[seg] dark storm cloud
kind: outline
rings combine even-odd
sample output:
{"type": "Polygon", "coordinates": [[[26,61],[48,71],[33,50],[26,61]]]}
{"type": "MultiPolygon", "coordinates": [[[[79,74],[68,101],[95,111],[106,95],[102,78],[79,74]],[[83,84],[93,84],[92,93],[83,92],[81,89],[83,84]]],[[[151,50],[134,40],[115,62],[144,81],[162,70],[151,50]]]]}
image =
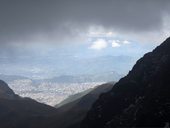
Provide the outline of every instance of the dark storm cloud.
{"type": "Polygon", "coordinates": [[[19,41],[26,42],[33,39],[38,37],[41,38],[41,35],[46,36],[46,38],[51,38],[58,39],[57,43],[58,42],[63,39],[72,37],[76,36],[75,32],[86,30],[90,26],[97,25],[102,26],[105,28],[112,28],[118,31],[132,31],[137,32],[154,31],[158,31],[162,29],[164,13],[168,12],[169,3],[168,0],[0,0],[0,44],[15,42],[19,41]]]}

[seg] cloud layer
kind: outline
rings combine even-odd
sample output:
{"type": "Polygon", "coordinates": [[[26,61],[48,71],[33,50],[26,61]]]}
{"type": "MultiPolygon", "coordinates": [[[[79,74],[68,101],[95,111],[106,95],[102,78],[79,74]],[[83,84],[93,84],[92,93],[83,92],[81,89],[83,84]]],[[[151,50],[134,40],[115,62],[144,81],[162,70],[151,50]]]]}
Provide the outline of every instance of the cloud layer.
{"type": "MultiPolygon", "coordinates": [[[[20,43],[51,42],[57,43],[59,44],[65,42],[81,42],[85,37],[91,27],[101,27],[106,30],[110,31],[117,32],[120,36],[120,34],[124,34],[128,38],[129,36],[134,37],[143,37],[147,32],[148,38],[152,35],[159,35],[164,34],[165,21],[166,17],[169,17],[170,5],[170,0],[105,0],[47,0],[19,0],[15,1],[9,0],[1,0],[0,7],[0,41],[1,45],[8,43],[15,43],[22,42],[20,43]]],[[[169,23],[167,22],[166,26],[169,26],[169,23]]]]}

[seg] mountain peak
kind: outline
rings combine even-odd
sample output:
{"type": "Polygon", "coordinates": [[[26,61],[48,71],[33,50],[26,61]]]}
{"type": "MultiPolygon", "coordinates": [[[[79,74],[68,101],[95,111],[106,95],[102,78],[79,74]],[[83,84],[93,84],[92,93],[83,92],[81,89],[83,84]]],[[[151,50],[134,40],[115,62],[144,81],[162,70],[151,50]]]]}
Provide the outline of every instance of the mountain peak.
{"type": "Polygon", "coordinates": [[[159,46],[154,50],[152,51],[155,53],[159,53],[161,56],[161,54],[170,53],[170,37],[168,38],[159,46]]]}
{"type": "Polygon", "coordinates": [[[0,98],[3,98],[10,99],[16,96],[12,89],[10,89],[6,83],[4,81],[0,80],[0,98]]]}

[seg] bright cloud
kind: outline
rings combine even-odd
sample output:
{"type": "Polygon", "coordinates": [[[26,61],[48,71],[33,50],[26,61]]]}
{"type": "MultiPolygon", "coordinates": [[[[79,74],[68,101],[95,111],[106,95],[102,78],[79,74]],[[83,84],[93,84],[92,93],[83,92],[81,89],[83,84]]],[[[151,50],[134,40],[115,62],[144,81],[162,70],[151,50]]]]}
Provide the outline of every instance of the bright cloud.
{"type": "Polygon", "coordinates": [[[115,48],[116,47],[120,47],[120,46],[129,44],[131,43],[127,40],[122,40],[124,41],[120,40],[111,40],[108,42],[110,42],[112,47],[115,48]]]}
{"type": "Polygon", "coordinates": [[[109,38],[105,37],[107,39],[102,38],[96,39],[94,37],[95,41],[92,41],[93,38],[89,38],[92,39],[88,41],[93,43],[92,44],[89,48],[91,49],[100,50],[105,48],[109,46],[114,47],[112,48],[117,48],[122,46],[125,45],[131,44],[132,43],[127,40],[112,39],[108,40],[108,39],[109,38]]]}
{"type": "Polygon", "coordinates": [[[125,40],[121,43],[126,44],[130,44],[130,42],[126,40],[125,40]]]}
{"type": "Polygon", "coordinates": [[[92,49],[99,50],[106,48],[108,45],[106,41],[107,40],[101,39],[97,39],[97,40],[93,42],[91,46],[88,48],[92,49]]]}
{"type": "Polygon", "coordinates": [[[113,48],[118,47],[122,46],[121,45],[120,46],[119,41],[115,40],[111,40],[113,41],[111,43],[113,48]]]}

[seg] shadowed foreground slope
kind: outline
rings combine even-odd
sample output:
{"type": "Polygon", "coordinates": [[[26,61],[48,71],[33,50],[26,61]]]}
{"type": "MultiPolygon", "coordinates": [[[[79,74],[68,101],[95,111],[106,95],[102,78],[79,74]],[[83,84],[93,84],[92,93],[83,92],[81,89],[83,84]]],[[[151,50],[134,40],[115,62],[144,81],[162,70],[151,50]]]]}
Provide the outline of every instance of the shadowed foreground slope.
{"type": "Polygon", "coordinates": [[[55,112],[56,114],[56,109],[47,105],[39,103],[33,100],[28,98],[24,98],[20,97],[13,92],[8,86],[6,83],[0,80],[0,127],[3,128],[34,128],[41,127],[41,123],[39,123],[43,120],[45,120],[50,116],[52,116],[55,112]]]}
{"type": "Polygon", "coordinates": [[[55,119],[57,120],[56,125],[59,128],[79,128],[81,122],[85,116],[87,112],[91,107],[92,105],[97,99],[100,94],[108,91],[113,87],[114,83],[108,83],[106,84],[100,85],[98,86],[94,89],[84,96],[79,98],[79,99],[73,101],[62,106],[57,109],[58,112],[56,117],[55,119]]]}

